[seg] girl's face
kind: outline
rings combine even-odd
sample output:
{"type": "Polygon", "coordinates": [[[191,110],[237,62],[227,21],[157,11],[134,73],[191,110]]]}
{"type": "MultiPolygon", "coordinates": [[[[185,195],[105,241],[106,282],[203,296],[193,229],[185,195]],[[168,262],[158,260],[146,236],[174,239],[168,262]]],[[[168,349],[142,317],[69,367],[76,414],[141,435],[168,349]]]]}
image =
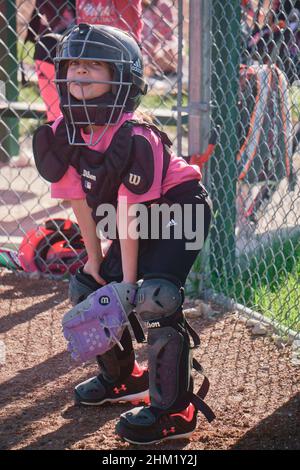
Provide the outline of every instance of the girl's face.
{"type": "Polygon", "coordinates": [[[69,85],[70,94],[74,97],[79,100],[83,99],[88,100],[98,97],[111,90],[111,84],[107,83],[91,83],[91,81],[111,81],[112,77],[112,72],[108,64],[109,63],[98,61],[77,59],[75,60],[70,60],[67,73],[67,80],[76,80],[76,82],[71,82],[69,85]]]}

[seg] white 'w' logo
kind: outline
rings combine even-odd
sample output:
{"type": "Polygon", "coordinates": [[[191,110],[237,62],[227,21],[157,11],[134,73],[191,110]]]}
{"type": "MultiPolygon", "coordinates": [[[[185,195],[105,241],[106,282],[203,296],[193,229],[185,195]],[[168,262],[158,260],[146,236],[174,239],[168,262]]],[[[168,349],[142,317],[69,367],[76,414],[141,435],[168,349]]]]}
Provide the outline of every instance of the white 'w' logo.
{"type": "Polygon", "coordinates": [[[140,183],[141,177],[138,175],[130,173],[129,178],[129,183],[134,185],[138,185],[140,183]]]}

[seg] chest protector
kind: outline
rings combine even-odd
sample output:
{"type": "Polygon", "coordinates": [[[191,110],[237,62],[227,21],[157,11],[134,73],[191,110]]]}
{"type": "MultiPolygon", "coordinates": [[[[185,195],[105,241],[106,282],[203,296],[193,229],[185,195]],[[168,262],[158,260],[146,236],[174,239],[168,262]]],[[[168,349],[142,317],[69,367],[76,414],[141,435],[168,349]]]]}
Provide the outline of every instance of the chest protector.
{"type": "Polygon", "coordinates": [[[163,145],[163,164],[162,181],[166,175],[170,159],[170,148],[172,144],[167,135],[154,125],[143,122],[128,120],[116,132],[107,150],[103,153],[93,150],[85,145],[70,147],[69,152],[59,152],[58,146],[52,145],[48,140],[46,149],[44,126],[39,127],[35,134],[33,140],[33,151],[38,171],[47,181],[54,182],[59,180],[66,172],[69,166],[73,166],[81,177],[82,188],[86,195],[87,203],[92,210],[92,216],[97,224],[102,217],[95,215],[99,204],[111,204],[116,208],[119,188],[123,182],[127,189],[136,194],[144,194],[150,189],[154,178],[154,157],[152,147],[148,140],[141,136],[132,134],[132,130],[135,125],[142,126],[152,130],[159,136],[163,145]]]}
{"type": "Polygon", "coordinates": [[[152,147],[148,140],[141,136],[137,135],[132,135],[132,129],[134,125],[142,125],[154,131],[162,140],[164,151],[164,170],[163,179],[169,166],[170,154],[168,148],[172,144],[165,133],[163,133],[155,126],[135,121],[126,121],[119,129],[114,136],[108,149],[103,153],[88,150],[82,159],[81,154],[75,153],[70,162],[81,176],[82,186],[86,196],[87,203],[92,209],[92,215],[97,223],[100,219],[96,214],[97,207],[101,204],[110,203],[116,207],[119,187],[123,183],[127,189],[136,194],[143,194],[149,190],[152,185],[154,177],[154,157],[152,147]]]}

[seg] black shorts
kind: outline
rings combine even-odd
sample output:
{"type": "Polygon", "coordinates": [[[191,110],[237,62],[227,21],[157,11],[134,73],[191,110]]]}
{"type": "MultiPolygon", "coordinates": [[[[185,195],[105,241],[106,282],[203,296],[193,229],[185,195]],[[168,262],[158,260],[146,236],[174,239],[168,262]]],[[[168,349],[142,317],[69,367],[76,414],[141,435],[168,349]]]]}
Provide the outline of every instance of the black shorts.
{"type": "MultiPolygon", "coordinates": [[[[189,208],[188,217],[187,221],[190,231],[185,231],[185,225],[183,224],[181,237],[175,236],[175,228],[171,224],[170,231],[170,235],[168,239],[161,238],[157,239],[139,239],[139,245],[138,268],[138,279],[142,279],[145,274],[164,274],[175,276],[184,285],[190,270],[202,247],[194,245],[195,239],[191,238],[190,233],[202,233],[201,238],[204,242],[207,237],[211,220],[211,203],[206,190],[199,181],[193,180],[181,184],[169,190],[158,203],[166,202],[170,205],[177,202],[180,206],[187,204],[189,208]],[[198,205],[202,205],[201,209],[197,208],[198,205]],[[191,245],[187,250],[187,243],[191,245]]],[[[117,238],[112,243],[100,267],[100,275],[108,282],[116,281],[121,282],[123,278],[120,246],[120,242],[117,238]]],[[[171,213],[170,219],[176,223],[176,216],[174,220],[171,213]]],[[[151,218],[151,206],[149,209],[149,221],[151,218]]]]}

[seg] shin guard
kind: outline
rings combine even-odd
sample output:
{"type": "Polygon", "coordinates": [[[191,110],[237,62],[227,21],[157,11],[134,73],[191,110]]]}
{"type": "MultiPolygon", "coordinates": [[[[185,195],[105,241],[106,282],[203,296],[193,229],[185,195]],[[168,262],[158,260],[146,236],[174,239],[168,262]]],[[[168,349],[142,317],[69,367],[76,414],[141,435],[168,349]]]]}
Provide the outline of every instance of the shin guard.
{"type": "Polygon", "coordinates": [[[209,389],[209,382],[206,376],[200,389],[197,394],[193,394],[193,380],[191,374],[192,366],[199,372],[203,373],[201,366],[192,357],[192,351],[190,343],[190,334],[196,348],[200,343],[199,336],[190,326],[185,319],[182,311],[183,295],[183,289],[178,281],[165,277],[154,277],[146,276],[139,288],[136,311],[148,326],[149,384],[151,408],[158,414],[166,412],[173,413],[183,410],[192,402],[198,410],[202,412],[209,421],[213,420],[215,416],[211,409],[203,401],[209,389]]]}

